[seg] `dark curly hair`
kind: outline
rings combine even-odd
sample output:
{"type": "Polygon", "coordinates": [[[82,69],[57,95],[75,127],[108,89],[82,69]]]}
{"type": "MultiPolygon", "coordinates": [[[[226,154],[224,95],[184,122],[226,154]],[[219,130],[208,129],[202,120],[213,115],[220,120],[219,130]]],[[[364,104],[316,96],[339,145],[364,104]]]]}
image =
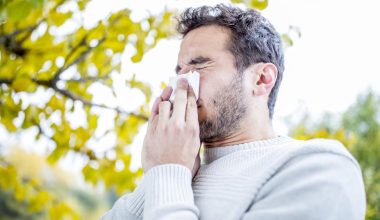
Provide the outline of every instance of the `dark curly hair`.
{"type": "Polygon", "coordinates": [[[196,8],[188,8],[177,18],[178,22],[177,31],[185,37],[187,33],[202,26],[215,25],[227,28],[231,31],[230,42],[226,48],[235,56],[235,66],[240,74],[252,64],[262,62],[273,63],[277,68],[278,72],[275,84],[271,91],[268,101],[269,117],[273,119],[274,108],[280,84],[281,83],[284,69],[284,55],[280,36],[269,21],[265,18],[256,10],[251,9],[243,10],[239,8],[222,4],[214,6],[204,6],[196,8]]]}

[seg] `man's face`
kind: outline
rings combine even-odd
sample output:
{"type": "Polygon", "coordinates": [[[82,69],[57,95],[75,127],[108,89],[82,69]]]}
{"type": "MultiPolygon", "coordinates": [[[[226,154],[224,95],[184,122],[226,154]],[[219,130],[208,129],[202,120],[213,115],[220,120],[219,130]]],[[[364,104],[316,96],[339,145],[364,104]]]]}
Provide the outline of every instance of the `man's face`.
{"type": "Polygon", "coordinates": [[[227,43],[229,40],[229,33],[227,29],[216,26],[204,26],[189,32],[182,41],[178,58],[178,63],[177,70],[178,74],[183,74],[196,69],[200,74],[200,82],[198,106],[198,119],[200,127],[200,139],[207,142],[219,140],[229,135],[239,128],[240,122],[247,110],[247,103],[242,81],[243,77],[237,71],[234,65],[235,60],[231,52],[227,51],[227,43]]]}

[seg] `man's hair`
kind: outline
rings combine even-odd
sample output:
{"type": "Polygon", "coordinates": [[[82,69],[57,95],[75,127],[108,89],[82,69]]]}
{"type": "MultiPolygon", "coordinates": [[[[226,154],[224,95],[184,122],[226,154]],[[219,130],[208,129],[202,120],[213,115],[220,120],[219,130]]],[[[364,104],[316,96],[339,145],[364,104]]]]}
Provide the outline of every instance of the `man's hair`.
{"type": "Polygon", "coordinates": [[[240,74],[251,65],[259,62],[272,63],[276,66],[278,71],[276,83],[272,89],[268,99],[268,104],[269,116],[272,120],[277,95],[282,78],[284,69],[284,58],[281,40],[279,35],[269,21],[265,18],[256,10],[250,9],[244,10],[235,7],[219,4],[213,7],[211,6],[204,6],[196,8],[188,8],[182,13],[178,19],[177,31],[184,36],[191,31],[202,26],[215,25],[227,28],[231,31],[230,39],[232,41],[227,45],[227,49],[235,56],[235,66],[240,74]]]}

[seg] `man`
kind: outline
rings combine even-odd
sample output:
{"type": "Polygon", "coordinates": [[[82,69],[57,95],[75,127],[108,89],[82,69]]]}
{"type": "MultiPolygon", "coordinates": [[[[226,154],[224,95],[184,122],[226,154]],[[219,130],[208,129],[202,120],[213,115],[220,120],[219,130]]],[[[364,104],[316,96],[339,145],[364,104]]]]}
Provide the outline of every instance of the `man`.
{"type": "Polygon", "coordinates": [[[142,182],[135,191],[120,198],[109,212],[104,215],[103,219],[216,219],[271,220],[275,219],[290,220],[319,220],[323,219],[340,220],[357,220],[364,219],[365,211],[365,195],[360,168],[356,161],[339,142],[332,140],[315,139],[307,141],[296,140],[289,137],[276,135],[271,124],[276,98],[284,69],[283,54],[280,37],[271,24],[255,10],[243,10],[229,6],[219,5],[213,7],[189,8],[179,18],[178,30],[184,36],[178,57],[177,73],[182,74],[195,70],[200,73],[200,87],[199,100],[196,101],[193,90],[185,80],[180,80],[175,91],[168,86],[154,103],[142,152],[142,165],[145,174],[142,182]],[[199,150],[202,143],[204,147],[203,162],[200,166],[199,150]],[[174,91],[175,97],[173,104],[167,100],[174,91]]]}

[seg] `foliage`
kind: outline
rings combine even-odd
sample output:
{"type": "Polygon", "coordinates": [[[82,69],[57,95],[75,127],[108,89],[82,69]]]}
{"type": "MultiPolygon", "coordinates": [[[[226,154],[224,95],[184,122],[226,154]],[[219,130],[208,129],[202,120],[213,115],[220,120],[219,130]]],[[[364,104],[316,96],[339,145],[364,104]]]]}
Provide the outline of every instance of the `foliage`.
{"type": "Polygon", "coordinates": [[[95,193],[81,183],[79,176],[73,174],[63,170],[58,166],[47,163],[46,158],[37,154],[28,152],[19,147],[14,146],[1,157],[0,170],[1,177],[0,182],[0,207],[1,219],[94,219],[98,219],[101,214],[108,208],[107,194],[101,193],[95,193]]]}
{"type": "Polygon", "coordinates": [[[380,130],[380,96],[376,95],[373,91],[369,90],[368,92],[359,96],[355,104],[350,107],[341,117],[327,114],[321,122],[313,124],[307,116],[297,125],[292,128],[291,135],[297,139],[326,138],[336,139],[342,142],[358,161],[361,167],[365,184],[367,201],[367,207],[366,220],[380,220],[380,130]]]}
{"type": "MultiPolygon", "coordinates": [[[[70,153],[82,156],[87,162],[82,171],[86,181],[94,184],[103,183],[107,189],[114,189],[119,193],[134,189],[136,178],[142,175],[142,170],[133,171],[129,169],[131,156],[126,147],[131,144],[141,125],[145,123],[149,113],[147,109],[151,94],[150,87],[132,77],[124,82],[128,87],[139,90],[145,95],[145,103],[133,112],[128,112],[120,108],[95,102],[91,89],[105,87],[112,91],[115,97],[113,76],[120,75],[121,56],[127,46],[134,48],[134,54],[131,58],[131,62],[139,62],[146,51],[153,47],[159,39],[171,37],[172,33],[171,12],[165,10],[159,15],[149,16],[139,21],[133,21],[130,15],[132,11],[125,9],[115,12],[91,27],[85,27],[83,17],[88,0],[13,0],[1,0],[0,5],[0,124],[10,132],[21,132],[29,129],[38,128],[36,139],[47,138],[55,147],[48,154],[47,161],[54,163],[70,153]],[[90,146],[91,141],[96,141],[112,133],[116,138],[115,145],[103,154],[96,153],[90,146]],[[98,118],[106,111],[114,112],[114,116],[112,129],[103,131],[98,126],[98,118]],[[79,111],[84,112],[86,125],[74,126],[68,115],[79,111]],[[104,155],[111,150],[116,157],[111,158],[104,155]],[[47,96],[47,100],[30,101],[43,96],[47,96]],[[126,168],[121,170],[116,167],[121,165],[126,168]]],[[[69,212],[73,220],[77,218],[70,208],[52,195],[33,179],[25,179],[19,176],[16,167],[3,161],[1,168],[1,183],[2,195],[7,196],[10,201],[22,204],[17,209],[28,210],[30,214],[24,213],[26,218],[48,212],[52,220],[62,218],[69,212]]]]}
{"type": "Polygon", "coordinates": [[[0,201],[0,210],[2,214],[2,219],[59,219],[64,218],[75,219],[79,219],[78,214],[67,204],[46,189],[43,189],[41,182],[36,178],[30,178],[21,176],[15,166],[8,163],[3,159],[0,162],[0,176],[2,177],[0,180],[0,194],[2,198],[0,201]]]}
{"type": "Polygon", "coordinates": [[[171,13],[166,11],[157,17],[151,16],[139,22],[132,21],[130,17],[130,11],[126,9],[117,12],[100,21],[93,27],[87,29],[83,26],[81,17],[87,1],[72,1],[15,0],[15,1],[1,1],[0,54],[0,122],[10,132],[16,132],[34,127],[38,128],[37,140],[42,136],[47,137],[55,144],[55,148],[49,154],[48,161],[55,162],[70,152],[82,155],[90,162],[83,169],[85,179],[95,184],[100,181],[104,182],[107,188],[116,187],[118,192],[134,189],[134,179],[141,174],[141,169],[135,172],[125,169],[120,172],[115,170],[116,163],[123,163],[125,167],[129,167],[130,161],[130,155],[124,151],[125,147],[131,143],[139,128],[147,119],[148,111],[147,109],[151,94],[149,86],[132,78],[124,82],[128,87],[139,89],[146,97],[146,103],[139,107],[136,112],[127,112],[120,108],[107,106],[101,103],[94,103],[89,89],[102,85],[113,90],[113,81],[112,74],[117,75],[120,71],[121,55],[127,45],[131,45],[136,50],[131,59],[134,63],[140,61],[144,53],[153,46],[160,39],[171,35],[171,13]],[[115,133],[117,138],[116,143],[113,149],[116,153],[116,158],[111,159],[95,153],[87,144],[95,137],[99,138],[110,133],[115,133]],[[95,113],[95,108],[115,111],[114,124],[114,129],[97,135],[99,113],[95,113]],[[67,115],[76,111],[85,111],[87,125],[75,127],[70,122],[67,115]],[[41,96],[41,94],[49,94],[48,100],[35,103],[28,101],[34,95],[41,96]],[[148,38],[154,39],[152,44],[145,43],[148,38]],[[52,120],[53,115],[58,116],[59,120],[52,120]],[[17,119],[21,119],[23,123],[17,123],[17,119]]]}
{"type": "Polygon", "coordinates": [[[236,3],[243,3],[248,6],[248,7],[253,8],[260,10],[265,10],[263,9],[267,8],[268,4],[268,0],[231,0],[231,2],[236,3]]]}

